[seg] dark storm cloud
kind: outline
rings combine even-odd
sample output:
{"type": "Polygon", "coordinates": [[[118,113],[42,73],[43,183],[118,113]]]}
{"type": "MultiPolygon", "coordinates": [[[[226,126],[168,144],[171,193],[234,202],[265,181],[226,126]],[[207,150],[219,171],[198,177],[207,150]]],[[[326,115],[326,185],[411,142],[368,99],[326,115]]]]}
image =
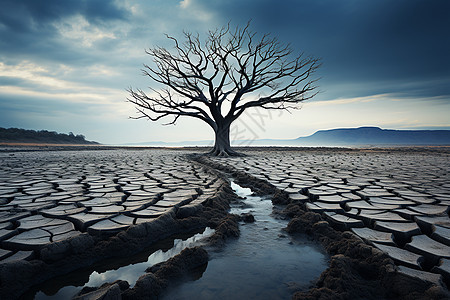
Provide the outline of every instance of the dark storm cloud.
{"type": "MultiPolygon", "coordinates": [[[[122,123],[128,116],[125,90],[129,85],[144,88],[152,84],[147,77],[141,76],[142,63],[151,63],[151,58],[144,53],[144,49],[157,46],[172,47],[164,33],[183,39],[182,31],[199,32],[202,37],[210,30],[227,24],[243,26],[251,19],[251,29],[261,34],[271,33],[283,42],[291,44],[293,49],[322,59],[323,64],[318,72],[320,93],[313,101],[344,99],[349,111],[356,111],[364,105],[350,98],[384,99],[370,102],[387,104],[380,116],[380,124],[398,124],[402,126],[448,126],[448,118],[443,117],[450,102],[450,1],[445,0],[159,0],[2,0],[0,7],[0,126],[9,126],[89,133],[98,130],[112,141],[127,140],[131,131],[140,141],[138,125],[126,125],[134,128],[121,137],[107,129],[109,125],[122,123]],[[404,107],[406,118],[417,121],[391,120],[388,112],[398,110],[400,116],[404,107]],[[102,111],[105,115],[99,120],[98,116],[102,111]]],[[[310,131],[338,124],[351,125],[338,114],[320,123],[313,123],[323,117],[312,109],[310,131]]],[[[372,111],[359,111],[362,126],[372,111]]],[[[298,124],[292,124],[292,136],[298,136],[298,124]]],[[[169,129],[158,129],[164,138],[169,129]]]]}
{"type": "MultiPolygon", "coordinates": [[[[244,24],[252,18],[252,27],[262,33],[271,32],[285,42],[291,43],[294,49],[322,58],[323,65],[319,72],[324,90],[343,84],[353,83],[360,85],[350,92],[362,96],[366,94],[395,92],[398,87],[407,85],[412,93],[418,90],[431,96],[440,95],[450,95],[450,85],[443,83],[450,78],[450,34],[450,1],[444,0],[378,0],[374,1],[354,0],[230,0],[226,1],[191,0],[185,9],[195,16],[197,8],[214,14],[214,23],[225,24],[230,20],[233,25],[244,24]]],[[[140,3],[148,19],[137,19],[125,8],[116,6],[113,1],[90,0],[43,1],[23,0],[3,0],[0,15],[0,55],[6,63],[13,54],[15,59],[27,59],[32,58],[62,62],[66,64],[88,65],[107,58],[106,54],[119,43],[127,43],[127,39],[144,40],[149,33],[149,27],[155,19],[162,23],[167,22],[180,29],[192,30],[190,23],[173,17],[172,12],[179,8],[179,1],[152,1],[140,3]],[[107,24],[119,20],[124,20],[132,26],[126,37],[121,37],[117,40],[100,40],[93,51],[75,47],[70,47],[54,26],[54,22],[77,14],[82,15],[89,23],[107,27],[107,24]],[[153,15],[157,10],[159,15],[153,15]]],[[[330,97],[349,96],[332,93],[330,97]]],[[[124,62],[124,57],[114,63],[124,62]]],[[[166,32],[175,35],[180,32],[166,32]]],[[[114,57],[114,52],[109,56],[114,57]]]]}
{"type": "Polygon", "coordinates": [[[10,32],[21,33],[19,32],[33,31],[37,28],[45,27],[47,23],[69,16],[79,14],[84,16],[90,23],[101,23],[108,20],[125,19],[127,15],[126,11],[115,6],[114,1],[102,0],[47,0],[43,1],[33,0],[2,0],[2,9],[0,12],[0,22],[8,28],[10,32]]]}
{"type": "Polygon", "coordinates": [[[368,92],[392,92],[396,87],[380,86],[376,87],[370,85],[377,82],[391,81],[389,85],[404,85],[408,83],[416,83],[416,89],[421,90],[428,89],[428,95],[450,95],[450,85],[442,83],[442,76],[450,81],[450,0],[398,0],[394,1],[388,0],[365,1],[359,0],[326,1],[308,0],[287,0],[283,1],[257,0],[253,1],[214,1],[212,5],[207,1],[200,1],[206,7],[213,7],[224,20],[230,20],[234,23],[243,23],[252,18],[252,23],[260,32],[272,32],[283,40],[292,44],[294,48],[322,58],[324,64],[319,74],[323,77],[322,84],[329,85],[352,81],[366,86],[362,89],[368,92]]]}
{"type": "Polygon", "coordinates": [[[13,56],[16,58],[21,58],[41,57],[45,59],[51,55],[51,59],[68,62],[82,59],[85,54],[70,48],[63,41],[59,40],[59,33],[53,22],[60,21],[67,17],[78,15],[83,16],[90,24],[94,24],[100,26],[106,26],[109,22],[119,20],[126,20],[129,14],[127,10],[116,6],[113,1],[101,0],[48,0],[44,1],[28,0],[3,0],[1,4],[0,17],[0,54],[5,62],[13,56]]]}

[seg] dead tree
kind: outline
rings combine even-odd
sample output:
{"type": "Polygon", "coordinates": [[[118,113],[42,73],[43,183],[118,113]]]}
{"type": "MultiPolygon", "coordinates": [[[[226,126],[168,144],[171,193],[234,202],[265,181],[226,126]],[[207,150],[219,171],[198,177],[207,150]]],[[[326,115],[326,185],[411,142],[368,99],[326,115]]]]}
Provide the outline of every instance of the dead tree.
{"type": "Polygon", "coordinates": [[[172,117],[171,121],[163,125],[174,124],[181,117],[193,117],[205,122],[215,131],[215,145],[210,153],[219,156],[238,155],[230,146],[230,125],[248,109],[256,107],[267,109],[285,110],[298,109],[300,103],[317,95],[315,81],[311,76],[320,64],[318,59],[300,54],[295,56],[291,47],[283,44],[269,34],[259,36],[250,30],[248,23],[245,27],[232,29],[228,26],[209,32],[204,42],[201,41],[199,34],[184,33],[185,42],[181,43],[174,37],[167,36],[174,44],[174,48],[170,50],[162,47],[151,48],[145,52],[153,58],[154,66],[144,65],[143,74],[151,79],[154,85],[149,94],[140,89],[128,88],[130,96],[127,100],[136,106],[138,116],[133,118],[147,118],[154,121],[167,117],[172,117]]]}

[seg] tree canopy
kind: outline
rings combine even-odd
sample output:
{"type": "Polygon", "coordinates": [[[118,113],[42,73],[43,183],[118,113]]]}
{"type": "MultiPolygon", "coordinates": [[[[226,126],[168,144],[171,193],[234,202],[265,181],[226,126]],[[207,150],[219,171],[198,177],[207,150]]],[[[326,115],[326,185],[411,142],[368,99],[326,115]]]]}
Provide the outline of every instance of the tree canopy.
{"type": "Polygon", "coordinates": [[[233,29],[228,26],[208,32],[204,43],[198,34],[184,32],[183,43],[171,36],[167,36],[173,43],[173,48],[155,47],[145,51],[153,60],[153,65],[144,64],[143,74],[151,79],[153,85],[148,94],[141,89],[128,88],[131,97],[127,100],[134,104],[139,115],[133,118],[146,118],[155,121],[165,118],[171,118],[166,124],[175,124],[180,117],[192,117],[204,121],[214,130],[216,139],[214,149],[210,152],[215,155],[232,155],[236,153],[231,149],[229,135],[231,123],[241,116],[245,110],[254,107],[283,110],[298,109],[300,103],[316,95],[316,80],[311,76],[320,65],[319,59],[299,53],[295,55],[290,45],[285,45],[269,34],[259,35],[247,26],[233,29]]]}

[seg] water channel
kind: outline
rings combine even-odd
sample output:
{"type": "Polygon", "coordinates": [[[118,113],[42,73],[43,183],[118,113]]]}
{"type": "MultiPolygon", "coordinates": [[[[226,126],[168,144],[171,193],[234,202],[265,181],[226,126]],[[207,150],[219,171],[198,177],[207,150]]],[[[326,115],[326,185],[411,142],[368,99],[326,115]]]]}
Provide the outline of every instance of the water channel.
{"type": "MultiPolygon", "coordinates": [[[[198,280],[186,282],[173,287],[161,295],[161,299],[169,300],[174,299],[229,299],[233,298],[244,299],[290,299],[295,290],[308,288],[311,284],[328,266],[329,257],[321,246],[305,235],[290,236],[281,229],[287,226],[288,221],[278,218],[272,214],[273,206],[270,197],[255,196],[250,189],[241,187],[232,181],[231,186],[241,200],[231,204],[231,213],[236,214],[251,213],[255,219],[254,223],[241,223],[240,230],[241,234],[238,239],[230,239],[222,250],[207,248],[210,258],[206,270],[198,280]]],[[[70,283],[60,288],[61,282],[55,290],[55,283],[51,281],[42,287],[35,295],[34,299],[40,300],[49,299],[70,299],[85,286],[99,286],[107,282],[112,282],[119,279],[128,281],[132,287],[138,278],[143,274],[148,267],[166,260],[180,253],[183,249],[201,244],[205,239],[213,234],[214,230],[206,228],[204,232],[196,234],[188,238],[171,240],[167,246],[160,249],[151,249],[140,255],[137,262],[119,263],[119,267],[104,267],[90,273],[88,281],[86,277],[78,284],[73,284],[73,278],[77,274],[70,274],[66,276],[70,283]]]]}
{"type": "MultiPolygon", "coordinates": [[[[147,268],[157,264],[177,255],[185,248],[201,245],[204,241],[214,233],[214,229],[206,228],[202,233],[198,233],[188,237],[173,239],[168,239],[159,243],[153,247],[133,257],[126,258],[121,262],[115,262],[101,267],[93,268],[97,271],[88,271],[90,274],[86,283],[86,270],[72,273],[50,281],[40,287],[41,290],[37,292],[34,298],[36,300],[61,300],[70,299],[80,291],[84,286],[95,287],[108,282],[112,282],[120,279],[126,281],[133,287],[137,279],[144,274],[147,268]],[[67,285],[63,284],[65,280],[69,283],[67,285]],[[79,278],[79,283],[75,283],[77,278],[79,278]]],[[[32,299],[32,296],[27,295],[26,298],[32,299]]]]}
{"type": "Polygon", "coordinates": [[[181,299],[290,299],[295,290],[308,288],[313,280],[317,279],[328,266],[329,257],[321,246],[304,235],[300,236],[290,236],[281,230],[287,226],[288,221],[277,218],[272,214],[273,207],[270,197],[263,197],[255,196],[250,189],[242,187],[232,182],[232,189],[243,199],[238,203],[232,203],[231,213],[237,214],[250,213],[255,217],[255,223],[242,223],[240,227],[241,236],[237,239],[227,241],[225,248],[218,252],[210,252],[210,260],[206,269],[201,278],[195,281],[184,283],[166,292],[161,298],[166,300],[181,299]]]}

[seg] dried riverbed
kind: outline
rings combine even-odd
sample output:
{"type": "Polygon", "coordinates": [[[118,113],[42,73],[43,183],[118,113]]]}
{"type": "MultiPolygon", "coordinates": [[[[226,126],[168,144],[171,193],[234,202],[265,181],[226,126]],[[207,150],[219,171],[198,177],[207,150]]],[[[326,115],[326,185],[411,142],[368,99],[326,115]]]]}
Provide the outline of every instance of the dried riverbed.
{"type": "MultiPolygon", "coordinates": [[[[322,244],[331,257],[330,266],[320,277],[312,289],[299,291],[294,297],[302,298],[323,296],[349,298],[356,295],[362,298],[406,297],[442,299],[449,296],[445,284],[449,284],[449,173],[449,153],[444,149],[300,149],[287,149],[246,151],[247,157],[225,159],[193,157],[182,151],[141,149],[62,151],[1,151],[0,184],[0,295],[14,300],[27,287],[100,261],[106,258],[114,259],[133,254],[172,235],[210,227],[217,231],[209,243],[221,246],[233,245],[227,237],[238,235],[237,219],[227,215],[228,205],[233,195],[223,171],[234,177],[239,183],[263,194],[273,194],[275,202],[285,205],[279,216],[290,220],[286,228],[289,233],[307,233],[322,244]]],[[[208,254],[203,248],[191,248],[156,268],[150,269],[131,289],[124,281],[110,284],[95,292],[115,293],[130,300],[152,286],[153,296],[173,288],[173,283],[208,262],[208,254]]]]}

